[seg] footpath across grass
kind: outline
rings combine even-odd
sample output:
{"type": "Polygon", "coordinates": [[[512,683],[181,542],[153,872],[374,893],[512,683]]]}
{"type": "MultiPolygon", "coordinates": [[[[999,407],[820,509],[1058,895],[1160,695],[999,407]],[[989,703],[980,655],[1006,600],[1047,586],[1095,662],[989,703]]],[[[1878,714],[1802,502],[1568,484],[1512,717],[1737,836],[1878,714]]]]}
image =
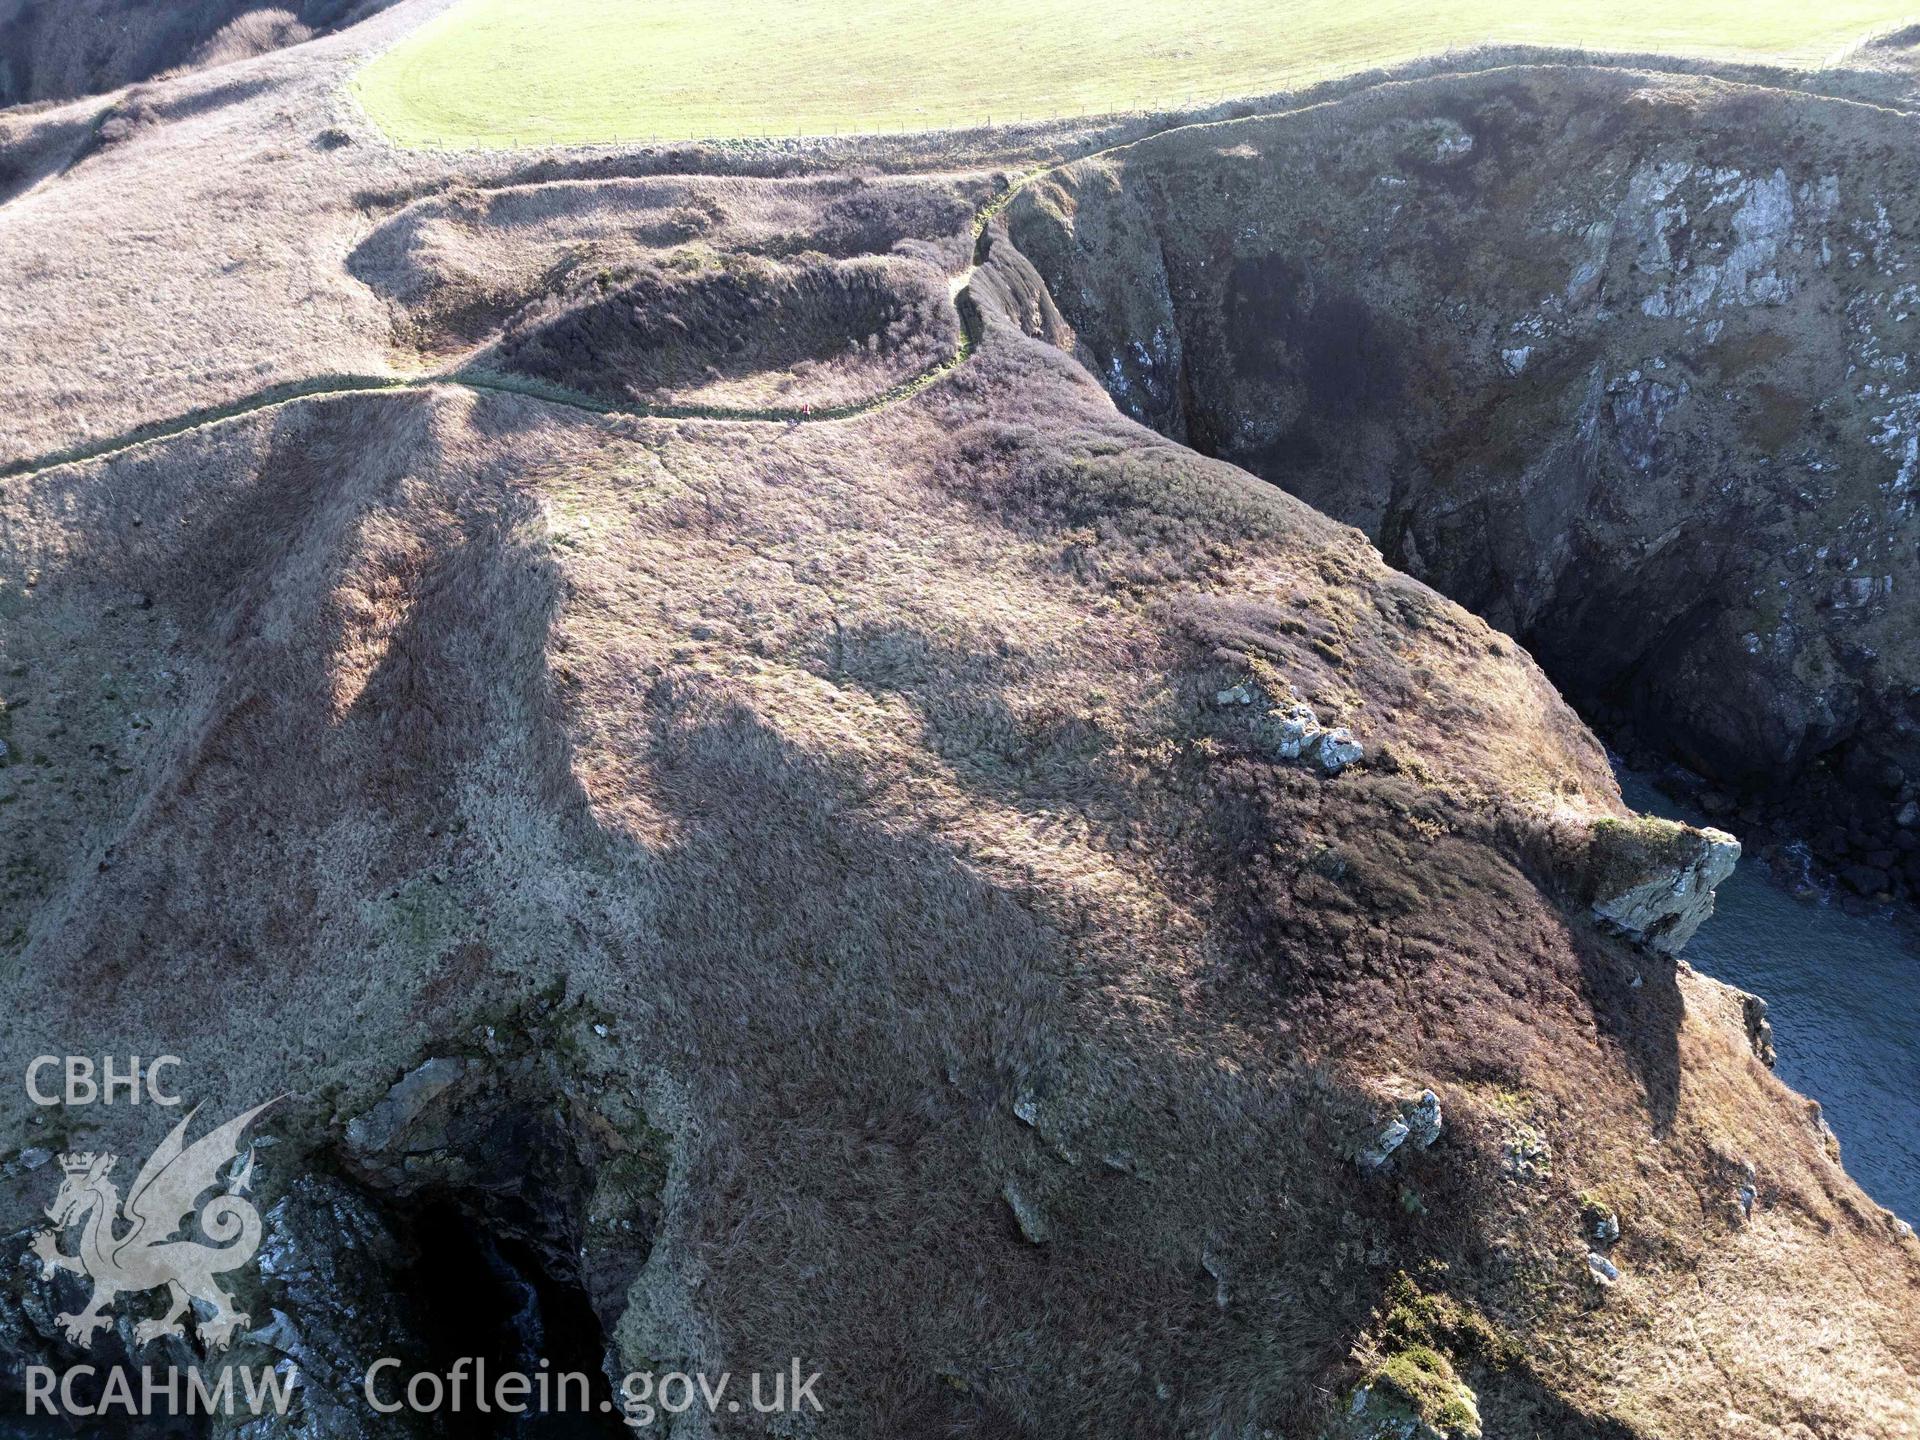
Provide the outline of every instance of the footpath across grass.
{"type": "Polygon", "coordinates": [[[1771,0],[1531,0],[1182,0],[973,0],[960,5],[932,0],[465,0],[368,65],[354,85],[373,119],[400,144],[462,147],[899,132],[1183,105],[1281,89],[1458,47],[1493,41],[1818,65],[1871,32],[1901,22],[1914,0],[1829,0],[1819,5],[1771,0]]]}

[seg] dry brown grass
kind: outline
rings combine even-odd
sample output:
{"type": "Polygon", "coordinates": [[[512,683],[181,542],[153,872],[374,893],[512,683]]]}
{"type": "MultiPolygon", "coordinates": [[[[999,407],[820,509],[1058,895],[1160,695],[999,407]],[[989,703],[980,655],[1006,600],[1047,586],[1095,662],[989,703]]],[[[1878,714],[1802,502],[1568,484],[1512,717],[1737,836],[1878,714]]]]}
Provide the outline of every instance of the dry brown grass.
{"type": "Polygon", "coordinates": [[[264,4],[261,0],[173,0],[165,5],[136,0],[13,0],[0,9],[0,53],[7,61],[0,73],[0,106],[64,100],[244,60],[304,42],[320,31],[351,25],[392,4],[395,0],[302,0],[292,8],[264,4]]]}
{"type": "Polygon", "coordinates": [[[386,218],[353,250],[350,271],[395,308],[397,344],[438,357],[478,345],[529,306],[546,299],[563,281],[631,268],[637,260],[716,263],[722,255],[784,260],[804,253],[846,259],[887,254],[897,249],[954,271],[962,266],[964,234],[989,189],[983,177],[873,178],[850,176],[769,181],[692,174],[453,190],[405,205],[386,218]]]}
{"type": "Polygon", "coordinates": [[[287,9],[262,8],[241,14],[217,31],[195,51],[186,69],[195,69],[226,64],[255,57],[311,39],[314,32],[287,9]]]}
{"type": "Polygon", "coordinates": [[[614,403],[662,403],[748,411],[773,405],[830,407],[856,404],[937,367],[954,355],[962,339],[959,321],[941,270],[901,259],[818,260],[784,264],[684,249],[643,268],[631,264],[552,279],[550,291],[512,317],[497,344],[477,357],[483,367],[524,375],[614,403]]]}
{"type": "Polygon", "coordinates": [[[1816,1404],[1865,1435],[1898,1433],[1913,1264],[1755,1062],[1688,1020],[1671,971],[1597,934],[1561,901],[1516,773],[1559,777],[1568,807],[1616,806],[1600,752],[1523,656],[1298,503],[1119,422],[1086,376],[996,318],[982,360],[908,410],[837,427],[599,424],[512,399],[443,395],[334,401],[172,450],[8,487],[6,573],[40,572],[7,630],[22,720],[118,664],[176,676],[116,792],[91,810],[65,800],[117,713],[23,734],[38,779],[11,842],[48,857],[4,1052],[107,1029],[125,1046],[177,1048],[212,1090],[289,1086],[307,1097],[303,1128],[364,1105],[412,1055],[557,976],[614,1022],[594,1102],[612,1108],[664,1071],[699,1118],[683,1194],[662,1231],[664,1272],[698,1276],[699,1332],[644,1330],[626,1355],[749,1367],[797,1351],[829,1370],[835,1434],[1189,1434],[1218,1423],[1290,1426],[1331,1400],[1394,1272],[1441,1261],[1447,1290],[1522,1344],[1522,1369],[1466,1365],[1490,1419],[1561,1433],[1699,1434],[1725,1405],[1717,1366],[1782,1415],[1816,1404]],[[1364,736],[1383,763],[1330,783],[1260,757],[1211,693],[1255,657],[1364,736]],[[1346,1160],[1381,1075],[1439,1088],[1451,1118],[1443,1146],[1372,1182],[1346,1160]],[[1628,1288],[1596,1307],[1581,1282],[1578,1191],[1606,1190],[1629,1221],[1628,1288]],[[1500,1150],[1516,1104],[1555,1148],[1554,1180],[1528,1188],[1500,1179],[1500,1150]],[[1776,1294],[1832,1317],[1824,1332],[1742,1338],[1776,1294]],[[1751,1157],[1765,1177],[1755,1239],[1735,1227],[1730,1164],[1751,1157]],[[1046,1208],[1048,1244],[1021,1241],[1000,1193],[1011,1182],[1046,1208]],[[152,587],[130,640],[100,617],[130,575],[152,587]],[[1722,1265],[1731,1242],[1766,1262],[1722,1265]]]}
{"type": "MultiPolygon", "coordinates": [[[[1796,1100],[1686,997],[1687,977],[1591,926],[1565,835],[1622,809],[1602,751],[1528,658],[1478,620],[1388,567],[1358,532],[1126,421],[1066,353],[1030,269],[996,240],[977,358],[910,403],[844,423],[787,426],[613,419],[452,387],[303,404],[0,487],[0,685],[10,726],[1,829],[0,1072],[48,1050],[181,1053],[199,1096],[297,1095],[265,1183],[281,1186],[421,1056],[473,1050],[534,994],[560,987],[600,1022],[544,1037],[582,1135],[676,1137],[652,1265],[596,1239],[587,1258],[619,1361],[825,1369],[823,1434],[869,1436],[1315,1434],[1380,1338],[1393,1277],[1412,1272],[1510,1338],[1516,1357],[1457,1356],[1494,1434],[1900,1434],[1915,1423],[1919,1257],[1836,1166],[1796,1100]],[[1334,780],[1273,759],[1217,690],[1256,670],[1362,736],[1370,762],[1334,780]],[[1442,1143],[1371,1178],[1351,1162],[1387,1095],[1430,1084],[1449,1116],[1442,1143]],[[1585,1283],[1580,1193],[1604,1194],[1624,1217],[1623,1286],[1598,1298],[1585,1283]],[[1552,1145],[1550,1178],[1509,1180],[1502,1152],[1520,1124],[1552,1145]],[[1010,1185],[1048,1217],[1046,1244],[1024,1241],[1004,1197],[1010,1185]],[[1733,1195],[1748,1160],[1761,1194],[1748,1228],[1733,1195]]],[[[244,364],[386,354],[395,317],[345,266],[356,245],[437,178],[430,164],[289,143],[328,122],[267,59],[279,95],[169,120],[25,198],[0,246],[41,247],[50,329],[36,355],[95,366],[71,392],[119,419],[162,401],[115,391],[160,345],[145,308],[117,354],[84,268],[50,244],[86,200],[104,207],[98,275],[125,287],[160,272],[135,236],[191,237],[187,205],[284,204],[244,230],[254,260],[227,271],[189,253],[175,308],[223,304],[175,335],[158,393],[219,399],[244,364]],[[263,146],[219,187],[190,171],[243,135],[263,146]],[[274,297],[295,273],[321,298],[311,315],[274,297]],[[363,216],[350,195],[379,179],[396,199],[363,216]]],[[[35,390],[7,438],[17,452],[75,428],[35,390]]],[[[950,205],[937,185],[920,254],[946,254],[950,205]]],[[[88,1143],[136,1146],[140,1117],[120,1111],[88,1143]]],[[[24,1216],[37,1182],[8,1173],[0,1189],[24,1216]]],[[[784,206],[809,192],[770,181],[740,190],[784,206]]]]}
{"type": "Polygon", "coordinates": [[[1381,88],[1337,105],[1170,134],[1059,169],[1019,196],[1007,218],[1061,303],[1085,361],[1136,419],[1259,474],[1373,536],[1391,560],[1521,639],[1580,707],[1738,794],[1787,801],[1806,830],[1854,832],[1859,851],[1887,848],[1900,798],[1879,780],[1887,765],[1920,766],[1905,706],[1920,677],[1920,578],[1907,508],[1908,359],[1920,341],[1906,276],[1920,239],[1913,115],[1861,102],[1626,70],[1518,67],[1381,88]],[[1714,271],[1757,226],[1744,195],[1779,184],[1778,236],[1755,241],[1755,289],[1714,271]],[[1667,302],[1683,283],[1699,288],[1699,304],[1667,302]]]}

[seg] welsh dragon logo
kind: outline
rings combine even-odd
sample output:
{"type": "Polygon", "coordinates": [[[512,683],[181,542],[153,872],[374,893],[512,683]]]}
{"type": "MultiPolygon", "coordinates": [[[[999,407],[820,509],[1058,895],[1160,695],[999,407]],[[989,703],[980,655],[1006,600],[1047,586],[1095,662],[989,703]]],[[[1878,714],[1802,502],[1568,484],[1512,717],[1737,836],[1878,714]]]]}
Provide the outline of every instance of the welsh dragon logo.
{"type": "Polygon", "coordinates": [[[84,1311],[59,1315],[56,1320],[69,1341],[91,1349],[95,1332],[113,1323],[107,1310],[116,1297],[166,1287],[171,1302],[164,1316],[139,1322],[135,1329],[136,1345],[183,1334],[182,1317],[195,1299],[213,1308],[214,1316],[197,1327],[208,1350],[225,1350],[236,1331],[250,1322],[213,1277],[243,1267],[254,1255],[261,1239],[261,1218],[246,1194],[252,1179],[253,1150],[239,1160],[239,1140],[247,1125],[278,1099],[243,1113],[189,1145],[184,1138],[198,1105],[179,1122],[141,1167],[123,1204],[110,1176],[118,1157],[110,1153],[66,1153],[58,1159],[65,1176],[53,1204],[45,1212],[52,1225],[36,1233],[31,1246],[47,1278],[63,1268],[90,1277],[95,1289],[84,1311]],[[197,1211],[200,1228],[214,1245],[177,1237],[197,1211]],[[79,1227],[78,1252],[69,1256],[58,1247],[61,1233],[79,1227]],[[200,1205],[201,1196],[218,1186],[223,1190],[200,1205]]]}

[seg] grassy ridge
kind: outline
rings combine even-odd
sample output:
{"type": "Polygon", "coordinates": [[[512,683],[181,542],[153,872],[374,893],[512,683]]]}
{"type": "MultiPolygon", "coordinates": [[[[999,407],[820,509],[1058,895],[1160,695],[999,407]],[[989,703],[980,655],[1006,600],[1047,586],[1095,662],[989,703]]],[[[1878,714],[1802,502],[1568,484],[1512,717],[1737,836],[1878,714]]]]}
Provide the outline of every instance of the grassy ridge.
{"type": "Polygon", "coordinates": [[[1819,6],[1770,0],[1619,0],[1607,5],[1548,0],[1518,6],[1498,0],[1190,0],[1171,10],[1160,0],[974,0],[961,6],[918,0],[466,0],[368,65],[354,84],[367,110],[392,138],[406,144],[503,147],[524,144],[902,131],[1151,107],[1273,90],[1482,41],[1814,63],[1909,14],[1910,0],[1831,0],[1819,6]]]}

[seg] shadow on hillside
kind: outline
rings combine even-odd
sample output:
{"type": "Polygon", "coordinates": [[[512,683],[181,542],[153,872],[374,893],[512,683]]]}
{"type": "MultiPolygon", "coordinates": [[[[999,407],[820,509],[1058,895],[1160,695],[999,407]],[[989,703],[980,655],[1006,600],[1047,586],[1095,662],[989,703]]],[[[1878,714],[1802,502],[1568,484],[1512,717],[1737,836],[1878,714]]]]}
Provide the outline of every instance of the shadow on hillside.
{"type": "MultiPolygon", "coordinates": [[[[759,713],[750,682],[678,662],[646,664],[597,627],[565,632],[570,575],[509,468],[451,454],[436,428],[453,399],[422,396],[328,402],[277,417],[260,472],[210,472],[171,514],[153,487],[64,481],[127,519],[105,568],[122,588],[141,578],[197,663],[193,712],[117,836],[120,856],[70,897],[81,919],[34,957],[53,992],[111,1033],[205,1035],[213,996],[230,1027],[260,1014],[363,1055],[465,1035],[502,999],[561,978],[617,1015],[632,1062],[673,1074],[700,1118],[687,1221],[700,1298],[740,1369],[838,1361],[825,1393],[872,1435],[1181,1434],[1318,1411],[1379,1302],[1392,1267],[1435,1256],[1468,1265],[1487,1248],[1486,1216],[1435,1157],[1432,1228],[1344,1160],[1325,1095],[1296,1062],[1301,1040],[1443,1055],[1474,1074],[1539,1030],[1541,995],[1578,982],[1574,959],[1537,938],[1516,955],[1508,941],[1551,931],[1536,890],[1477,840],[1396,825],[1397,807],[1432,803],[1395,776],[1361,774],[1332,787],[1299,770],[1230,759],[1208,798],[1218,961],[1248,980],[1190,986],[1177,947],[1093,901],[1084,917],[1060,915],[1057,894],[997,860],[990,816],[954,821],[796,715],[759,713]],[[1024,1233],[1010,1193],[1044,1219],[1044,1239],[1024,1233]],[[357,1018],[345,995],[378,997],[357,1018]]],[[[1607,1434],[1545,1399],[1519,1392],[1552,1435],[1607,1434]]],[[[43,584],[94,584],[76,568],[43,584]]],[[[619,621],[652,639],[642,610],[619,621]]]]}
{"type": "Polygon", "coordinates": [[[0,132],[0,205],[7,203],[55,175],[64,174],[89,152],[96,138],[98,117],[90,116],[59,120],[48,120],[30,116],[0,132]]]}

